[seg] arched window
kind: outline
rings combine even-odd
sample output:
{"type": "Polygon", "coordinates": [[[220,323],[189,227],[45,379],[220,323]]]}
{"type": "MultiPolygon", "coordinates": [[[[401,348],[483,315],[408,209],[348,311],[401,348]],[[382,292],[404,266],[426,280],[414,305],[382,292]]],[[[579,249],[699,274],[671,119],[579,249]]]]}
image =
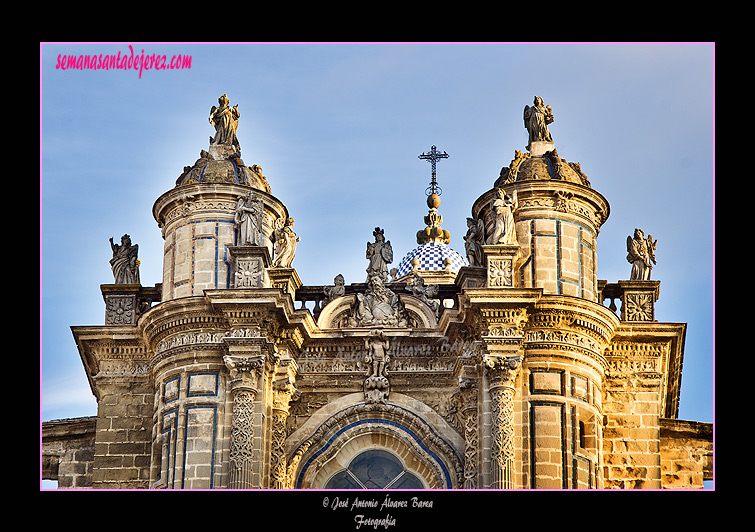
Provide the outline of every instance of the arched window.
{"type": "Polygon", "coordinates": [[[355,457],[346,469],[335,474],[325,485],[325,489],[424,489],[423,484],[416,475],[408,471],[397,457],[391,453],[383,450],[374,449],[363,452],[355,457]]]}

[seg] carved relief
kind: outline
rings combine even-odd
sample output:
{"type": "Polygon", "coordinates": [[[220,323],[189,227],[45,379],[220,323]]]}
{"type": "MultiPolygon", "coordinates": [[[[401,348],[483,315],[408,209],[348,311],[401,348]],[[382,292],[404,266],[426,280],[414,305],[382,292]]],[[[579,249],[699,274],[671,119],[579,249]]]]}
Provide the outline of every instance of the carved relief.
{"type": "Polygon", "coordinates": [[[239,258],[236,263],[234,273],[233,271],[234,288],[261,288],[264,284],[264,273],[263,262],[261,258],[257,258],[243,259],[239,258]]]}
{"type": "Polygon", "coordinates": [[[488,278],[489,286],[496,287],[513,286],[513,261],[510,259],[490,259],[488,262],[488,278]]]}
{"type": "Polygon", "coordinates": [[[105,298],[106,306],[106,316],[105,325],[131,325],[136,323],[136,311],[135,306],[136,300],[136,296],[132,295],[109,295],[105,298]]]}
{"type": "Polygon", "coordinates": [[[654,317],[654,302],[653,293],[647,292],[626,292],[624,298],[622,312],[625,320],[630,321],[653,321],[654,317]]]}

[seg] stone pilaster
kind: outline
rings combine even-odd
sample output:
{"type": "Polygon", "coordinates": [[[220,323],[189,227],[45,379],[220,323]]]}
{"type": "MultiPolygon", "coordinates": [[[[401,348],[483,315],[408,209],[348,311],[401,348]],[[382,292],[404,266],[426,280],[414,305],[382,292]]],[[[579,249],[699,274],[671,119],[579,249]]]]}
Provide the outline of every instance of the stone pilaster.
{"type": "Polygon", "coordinates": [[[459,383],[461,403],[461,420],[465,445],[464,458],[463,489],[475,489],[479,487],[479,414],[478,410],[479,398],[479,386],[478,379],[470,372],[459,377],[459,383]]]}
{"type": "Polygon", "coordinates": [[[514,488],[515,449],[514,412],[515,381],[521,367],[522,355],[507,356],[493,355],[485,355],[484,364],[489,380],[489,391],[491,398],[493,414],[492,426],[491,467],[492,489],[510,489],[514,488]]]}
{"type": "Polygon", "coordinates": [[[232,421],[229,463],[230,473],[229,488],[235,489],[257,488],[254,468],[255,456],[255,400],[258,394],[264,366],[264,356],[227,355],[223,359],[229,371],[230,383],[230,394],[232,402],[232,421]]]}
{"type": "Polygon", "coordinates": [[[297,367],[295,360],[290,358],[281,358],[273,384],[271,456],[271,476],[270,483],[272,489],[280,489],[291,488],[287,471],[285,448],[287,432],[286,424],[290,411],[290,403],[300,395],[294,384],[297,367]]]}

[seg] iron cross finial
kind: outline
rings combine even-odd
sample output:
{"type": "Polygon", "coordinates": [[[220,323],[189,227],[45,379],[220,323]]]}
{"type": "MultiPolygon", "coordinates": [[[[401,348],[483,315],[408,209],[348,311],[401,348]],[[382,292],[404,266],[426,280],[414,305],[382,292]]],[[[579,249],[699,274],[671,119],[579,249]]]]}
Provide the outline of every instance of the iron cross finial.
{"type": "Polygon", "coordinates": [[[450,157],[446,152],[439,152],[434,144],[429,153],[423,153],[417,157],[421,159],[428,160],[431,162],[432,172],[432,178],[430,186],[426,191],[429,195],[434,193],[441,194],[442,192],[436,181],[436,164],[438,160],[450,157]]]}

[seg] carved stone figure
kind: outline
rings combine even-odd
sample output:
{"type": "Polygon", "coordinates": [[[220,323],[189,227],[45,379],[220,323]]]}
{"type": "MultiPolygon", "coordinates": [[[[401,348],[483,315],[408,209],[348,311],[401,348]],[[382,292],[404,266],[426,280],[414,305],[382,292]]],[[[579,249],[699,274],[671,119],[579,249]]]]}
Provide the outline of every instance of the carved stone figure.
{"type": "Polygon", "coordinates": [[[342,274],[338,274],[334,279],[334,286],[330,287],[324,287],[323,291],[326,297],[323,302],[323,306],[335,299],[344,295],[345,295],[345,282],[344,278],[342,274]]]}
{"type": "Polygon", "coordinates": [[[300,239],[296,235],[293,229],[294,223],[294,219],[289,217],[285,222],[281,219],[276,220],[276,227],[274,231],[275,245],[275,250],[276,256],[273,262],[273,267],[289,268],[294,259],[297,243],[300,239]]]}
{"type": "Polygon", "coordinates": [[[242,246],[249,245],[260,246],[260,238],[263,206],[261,200],[257,199],[250,191],[246,197],[239,196],[235,211],[234,220],[238,233],[237,245],[242,246]]]}
{"type": "Polygon", "coordinates": [[[515,190],[511,196],[505,193],[503,189],[499,188],[495,198],[491,200],[489,213],[486,224],[486,238],[485,243],[489,245],[496,245],[501,244],[510,245],[514,245],[518,244],[515,227],[514,218],[514,212],[518,206],[517,195],[515,190]]]}
{"type": "Polygon", "coordinates": [[[381,331],[376,331],[370,336],[365,339],[365,347],[367,352],[365,358],[365,362],[367,366],[366,378],[364,384],[365,401],[369,403],[379,402],[383,402],[387,399],[389,391],[389,385],[387,367],[390,360],[389,352],[388,352],[390,345],[388,340],[381,331]]]}
{"type": "Polygon", "coordinates": [[[476,220],[468,217],[467,220],[468,231],[464,237],[467,259],[470,266],[484,266],[481,247],[484,243],[484,221],[481,219],[476,220]]]}
{"type": "Polygon", "coordinates": [[[113,255],[110,261],[115,284],[140,284],[138,252],[138,245],[132,245],[129,234],[124,234],[121,239],[121,245],[115,244],[112,237],[109,240],[113,255]]]}
{"type": "Polygon", "coordinates": [[[229,99],[225,93],[218,99],[219,107],[212,106],[210,113],[209,120],[210,124],[215,127],[216,131],[215,137],[210,139],[210,143],[214,145],[225,145],[234,147],[240,149],[236,134],[239,116],[238,105],[229,108],[229,99]]]}
{"type": "Polygon", "coordinates": [[[393,251],[390,241],[385,241],[384,231],[377,226],[373,232],[375,239],[374,243],[367,242],[366,258],[370,260],[367,270],[367,277],[368,283],[373,275],[379,275],[382,281],[387,280],[388,271],[387,264],[391,263],[393,259],[393,251]]]}
{"type": "Polygon", "coordinates": [[[374,331],[372,335],[365,338],[365,347],[367,351],[365,361],[368,366],[366,376],[369,377],[387,377],[387,365],[390,361],[390,357],[388,353],[389,346],[389,342],[382,331],[374,331]]]}
{"type": "Polygon", "coordinates": [[[545,106],[542,97],[534,96],[533,108],[525,104],[523,115],[525,127],[529,134],[529,143],[539,141],[552,142],[552,138],[549,132],[547,125],[553,122],[554,117],[550,106],[545,106]]]}
{"type": "Polygon", "coordinates": [[[637,227],[634,232],[634,238],[627,236],[627,249],[628,253],[627,258],[628,262],[632,264],[630,280],[650,280],[650,274],[654,264],[656,264],[655,251],[657,244],[657,240],[654,241],[651,234],[646,239],[642,230],[637,227]]]}
{"type": "Polygon", "coordinates": [[[406,326],[407,320],[406,311],[398,296],[384,285],[384,276],[376,272],[368,278],[368,287],[364,294],[356,294],[356,298],[349,321],[350,326],[406,326]]]}
{"type": "Polygon", "coordinates": [[[440,312],[440,303],[437,299],[433,299],[437,296],[439,289],[438,284],[425,285],[424,279],[419,274],[413,274],[411,282],[407,283],[406,290],[411,292],[416,297],[420,299],[431,308],[432,308],[437,318],[440,312]]]}

